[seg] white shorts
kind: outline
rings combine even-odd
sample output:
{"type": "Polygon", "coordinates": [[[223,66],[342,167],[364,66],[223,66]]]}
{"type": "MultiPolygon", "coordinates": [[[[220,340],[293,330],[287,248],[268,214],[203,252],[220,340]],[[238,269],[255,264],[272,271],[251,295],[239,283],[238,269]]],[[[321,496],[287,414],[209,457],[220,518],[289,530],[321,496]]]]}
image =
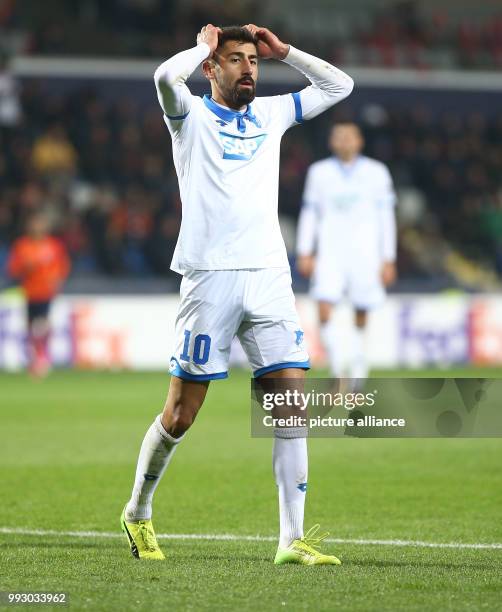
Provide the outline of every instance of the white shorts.
{"type": "Polygon", "coordinates": [[[336,263],[331,259],[321,257],[317,260],[314,274],[312,280],[310,291],[311,296],[317,301],[325,301],[331,303],[337,303],[345,296],[356,309],[369,310],[381,304],[385,297],[385,290],[380,278],[380,262],[374,260],[370,262],[364,260],[340,261],[336,263]]]}
{"type": "Polygon", "coordinates": [[[237,335],[256,377],[272,371],[288,368],[309,369],[309,358],[304,346],[303,333],[295,306],[295,299],[292,291],[290,270],[286,267],[248,270],[190,271],[184,275],[180,289],[181,300],[175,326],[175,346],[170,365],[171,374],[187,380],[205,381],[227,377],[228,364],[232,340],[237,335]]]}

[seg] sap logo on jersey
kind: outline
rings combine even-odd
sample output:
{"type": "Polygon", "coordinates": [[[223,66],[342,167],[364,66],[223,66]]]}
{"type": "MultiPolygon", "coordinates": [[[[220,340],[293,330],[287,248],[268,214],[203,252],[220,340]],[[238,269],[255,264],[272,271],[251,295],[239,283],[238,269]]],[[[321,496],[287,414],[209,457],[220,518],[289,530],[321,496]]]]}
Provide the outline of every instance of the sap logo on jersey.
{"type": "Polygon", "coordinates": [[[266,138],[266,134],[250,137],[241,137],[223,132],[218,132],[223,146],[223,159],[242,160],[247,160],[251,159],[266,138]]]}

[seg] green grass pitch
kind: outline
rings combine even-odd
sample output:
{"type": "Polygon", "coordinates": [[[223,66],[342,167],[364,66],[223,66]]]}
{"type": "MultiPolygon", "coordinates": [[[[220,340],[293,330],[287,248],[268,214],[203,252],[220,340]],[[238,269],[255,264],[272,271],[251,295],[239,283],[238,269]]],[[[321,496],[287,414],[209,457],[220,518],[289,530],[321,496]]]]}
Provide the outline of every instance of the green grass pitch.
{"type": "MultiPolygon", "coordinates": [[[[162,407],[169,376],[157,373],[122,373],[56,372],[45,381],[34,382],[24,375],[0,375],[0,494],[0,591],[68,591],[71,610],[371,610],[502,610],[502,547],[472,548],[359,543],[354,540],[394,540],[478,544],[502,543],[502,439],[313,439],[309,442],[310,468],[305,527],[318,522],[342,543],[328,543],[324,548],[343,559],[342,567],[273,566],[276,542],[263,540],[162,539],[161,545],[168,557],[164,563],[144,563],[133,560],[118,528],[120,512],[130,493],[138,450],[145,430],[162,407]],[[71,532],[94,532],[87,536],[67,535],[71,532]]],[[[278,525],[276,490],[271,471],[271,440],[249,437],[249,379],[246,373],[235,371],[228,380],[212,383],[206,402],[194,426],[181,445],[156,495],[153,520],[158,534],[219,534],[276,536],[278,525]]],[[[495,372],[455,371],[456,375],[493,376],[495,372]]]]}

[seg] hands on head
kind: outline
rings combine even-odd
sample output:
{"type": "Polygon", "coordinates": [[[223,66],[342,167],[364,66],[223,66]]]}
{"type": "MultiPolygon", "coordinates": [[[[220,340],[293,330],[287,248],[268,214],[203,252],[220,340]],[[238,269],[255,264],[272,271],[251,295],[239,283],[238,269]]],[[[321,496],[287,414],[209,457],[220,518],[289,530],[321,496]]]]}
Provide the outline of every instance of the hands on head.
{"type": "Polygon", "coordinates": [[[197,44],[204,43],[208,44],[212,55],[218,46],[218,35],[222,32],[221,28],[215,26],[211,24],[207,24],[206,26],[202,27],[201,31],[197,35],[197,44]]]}
{"type": "MultiPolygon", "coordinates": [[[[248,24],[243,26],[252,33],[257,39],[257,49],[259,57],[265,59],[274,59],[281,60],[285,58],[289,51],[289,45],[283,42],[272,32],[268,28],[259,27],[254,24],[248,24]]],[[[208,44],[212,55],[218,47],[218,38],[222,30],[218,27],[211,24],[206,24],[201,30],[197,36],[197,44],[204,43],[208,44]]]]}
{"type": "Polygon", "coordinates": [[[257,47],[259,57],[266,59],[272,59],[283,60],[287,55],[289,51],[289,45],[283,42],[272,32],[268,28],[259,27],[253,24],[249,24],[244,27],[250,31],[258,40],[257,47]]]}

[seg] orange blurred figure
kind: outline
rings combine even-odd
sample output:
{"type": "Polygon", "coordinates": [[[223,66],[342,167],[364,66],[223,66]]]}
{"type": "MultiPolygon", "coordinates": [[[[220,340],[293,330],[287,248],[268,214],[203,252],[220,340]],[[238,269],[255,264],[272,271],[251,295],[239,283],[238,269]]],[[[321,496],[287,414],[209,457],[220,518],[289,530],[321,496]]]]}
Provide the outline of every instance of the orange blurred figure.
{"type": "Polygon", "coordinates": [[[50,235],[48,218],[42,213],[35,213],[28,220],[26,234],[15,241],[10,252],[7,264],[7,269],[10,276],[18,281],[23,288],[27,304],[27,320],[29,355],[29,371],[36,376],[44,376],[49,371],[50,361],[48,353],[49,325],[49,313],[51,302],[68,276],[70,269],[70,262],[64,246],[58,239],[50,235]]]}

